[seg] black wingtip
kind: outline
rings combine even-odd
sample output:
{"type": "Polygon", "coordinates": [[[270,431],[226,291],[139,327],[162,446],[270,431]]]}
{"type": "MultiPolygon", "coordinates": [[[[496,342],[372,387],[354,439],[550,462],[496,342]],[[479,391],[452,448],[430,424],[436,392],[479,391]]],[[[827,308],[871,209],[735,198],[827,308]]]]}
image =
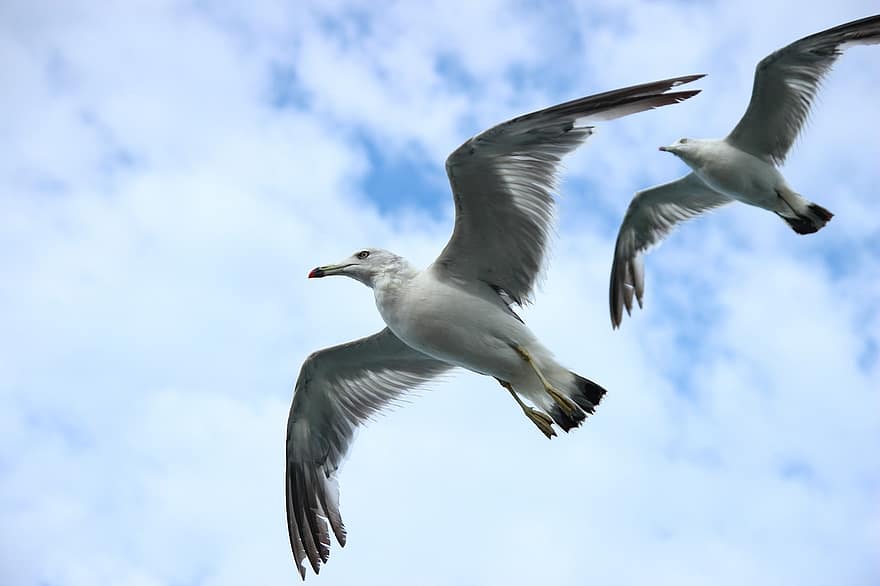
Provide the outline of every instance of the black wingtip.
{"type": "Polygon", "coordinates": [[[671,87],[674,87],[695,81],[702,78],[706,76],[706,74],[703,73],[699,74],[693,74],[676,78],[673,78],[674,80],[671,87]]]}
{"type": "Polygon", "coordinates": [[[676,101],[680,102],[695,96],[700,93],[701,93],[702,89],[694,89],[690,90],[669,93],[665,95],[676,96],[676,101]]]}
{"type": "Polygon", "coordinates": [[[618,250],[616,246],[615,253],[615,258],[612,264],[609,286],[609,312],[613,330],[617,330],[621,324],[622,318],[622,296],[619,289],[618,268],[618,250]]]}
{"type": "Polygon", "coordinates": [[[622,306],[617,300],[617,293],[612,286],[609,311],[611,324],[614,330],[618,329],[622,321],[622,306]]]}

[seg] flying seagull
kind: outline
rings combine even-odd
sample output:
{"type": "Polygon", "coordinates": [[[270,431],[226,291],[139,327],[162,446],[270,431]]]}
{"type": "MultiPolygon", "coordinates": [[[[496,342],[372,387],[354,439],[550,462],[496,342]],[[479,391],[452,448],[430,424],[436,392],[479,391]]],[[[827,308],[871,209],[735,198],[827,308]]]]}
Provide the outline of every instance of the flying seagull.
{"type": "Polygon", "coordinates": [[[456,366],[496,378],[526,415],[548,438],[555,435],[554,423],[566,431],[578,426],[598,405],[606,390],[560,365],[511,308],[530,302],[537,275],[544,264],[554,205],[553,193],[560,159],[581,145],[593,132],[592,121],[608,120],[678,102],[696,95],[699,90],[667,92],[672,88],[703,76],[692,75],[629,87],[567,102],[502,123],[468,140],[448,157],[446,165],[456,210],[454,231],[447,245],[433,264],[421,272],[397,254],[374,248],[363,249],[339,263],[312,269],[309,278],[343,274],[373,288],[376,305],[387,327],[371,336],[313,353],[303,364],[295,389],[288,422],[286,449],[286,507],[290,543],[299,574],[304,578],[306,557],[316,575],[330,553],[330,530],[342,546],[347,537],[338,508],[338,488],[335,476],[357,426],[410,390],[456,366]]]}
{"type": "Polygon", "coordinates": [[[644,288],[643,252],[666,236],[680,222],[733,201],[738,201],[772,211],[781,217],[798,235],[818,232],[832,217],[832,213],[823,207],[804,198],[789,186],[778,169],[801,130],[822,80],[845,48],[852,45],[880,43],[880,14],[845,24],[805,37],[767,56],[757,65],[751,99],[744,116],[726,138],[718,140],[682,138],[672,145],[659,148],[678,157],[692,169],[691,173],[681,178],[636,193],[625,215],[617,238],[611,272],[609,297],[611,321],[614,329],[620,326],[624,307],[630,314],[634,295],[641,308],[644,288]]]}

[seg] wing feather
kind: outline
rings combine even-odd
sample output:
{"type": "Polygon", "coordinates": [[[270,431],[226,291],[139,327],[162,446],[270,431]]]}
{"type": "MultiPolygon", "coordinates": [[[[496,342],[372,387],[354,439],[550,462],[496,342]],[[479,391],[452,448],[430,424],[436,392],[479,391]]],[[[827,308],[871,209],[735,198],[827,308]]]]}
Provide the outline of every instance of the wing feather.
{"type": "Polygon", "coordinates": [[[304,363],[297,381],[288,421],[285,482],[287,521],[291,548],[300,576],[305,577],[303,562],[306,558],[316,575],[330,556],[330,529],[340,545],[345,546],[346,532],[339,510],[339,492],[335,474],[347,450],[355,428],[389,405],[394,403],[406,392],[449,370],[452,366],[411,349],[386,328],[375,335],[314,353],[304,363]]]}
{"type": "Polygon", "coordinates": [[[607,120],[682,101],[696,94],[699,90],[663,93],[676,86],[698,79],[702,75],[693,75],[639,85],[582,98],[518,117],[489,129],[464,143],[448,157],[446,167],[454,197],[456,214],[454,233],[433,266],[453,279],[484,281],[520,305],[529,301],[537,278],[544,266],[546,249],[552,228],[559,162],[563,156],[580,146],[592,133],[591,121],[607,120]]]}
{"type": "Polygon", "coordinates": [[[751,101],[743,117],[726,139],[731,144],[769,162],[781,164],[804,125],[821,83],[845,47],[856,44],[880,44],[880,14],[835,27],[800,39],[768,55],[756,67],[751,101]]]}
{"type": "Polygon", "coordinates": [[[664,238],[681,222],[730,202],[731,198],[713,190],[702,182],[695,174],[691,173],[677,180],[638,192],[631,202],[623,220],[617,238],[611,272],[609,292],[610,313],[613,327],[618,328],[622,320],[623,309],[631,313],[634,296],[641,308],[644,289],[644,271],[641,253],[664,238]]]}

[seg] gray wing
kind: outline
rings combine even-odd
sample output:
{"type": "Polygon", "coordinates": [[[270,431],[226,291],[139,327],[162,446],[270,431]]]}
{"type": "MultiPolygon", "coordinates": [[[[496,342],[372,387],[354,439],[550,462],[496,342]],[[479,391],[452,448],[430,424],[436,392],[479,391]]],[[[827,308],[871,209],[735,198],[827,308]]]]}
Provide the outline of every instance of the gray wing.
{"type": "Polygon", "coordinates": [[[544,263],[546,246],[551,227],[554,205],[553,192],[560,159],[580,145],[592,134],[592,127],[582,124],[592,121],[607,120],[681,101],[697,94],[699,90],[663,93],[676,86],[698,79],[702,75],[692,75],[634,86],[579,99],[515,118],[492,128],[465,142],[447,158],[446,167],[454,197],[456,213],[454,230],[450,240],[433,265],[452,279],[481,280],[502,291],[519,305],[530,300],[535,281],[544,263]]]}
{"type": "Polygon", "coordinates": [[[609,296],[611,319],[614,329],[618,328],[622,320],[623,307],[630,315],[634,292],[638,303],[641,308],[644,289],[644,273],[641,253],[664,238],[679,223],[732,201],[729,197],[713,190],[701,181],[695,174],[691,173],[677,180],[638,192],[630,204],[618,234],[611,271],[609,296]]]}
{"type": "Polygon", "coordinates": [[[750,103],[743,117],[726,139],[730,144],[770,162],[782,163],[804,124],[821,81],[848,45],[880,43],[880,14],[845,24],[808,36],[778,50],[766,57],[757,65],[750,103]]]}
{"type": "Polygon", "coordinates": [[[413,388],[450,369],[450,365],[423,354],[407,346],[386,328],[377,334],[345,344],[325,349],[312,354],[303,365],[296,385],[288,421],[285,482],[287,522],[291,548],[301,577],[305,579],[305,568],[302,563],[307,557],[316,575],[329,556],[330,541],[328,523],[340,545],[345,545],[346,534],[338,507],[338,488],[335,473],[343,458],[357,426],[413,388]]]}

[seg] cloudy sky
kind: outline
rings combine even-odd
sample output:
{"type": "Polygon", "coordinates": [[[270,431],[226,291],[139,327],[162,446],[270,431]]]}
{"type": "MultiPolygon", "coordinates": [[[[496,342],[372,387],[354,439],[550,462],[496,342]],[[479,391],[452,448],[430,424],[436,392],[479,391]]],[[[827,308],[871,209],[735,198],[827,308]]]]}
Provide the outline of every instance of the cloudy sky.
{"type": "Polygon", "coordinates": [[[880,177],[880,47],[854,47],[834,69],[785,171],[793,187],[837,214],[826,229],[799,237],[774,215],[739,205],[686,225],[647,257],[647,304],[614,333],[608,319],[607,282],[615,232],[633,191],[683,174],[683,164],[655,149],[682,136],[723,136],[739,118],[748,99],[754,65],[763,55],[801,36],[877,11],[874,0],[824,2],[790,13],[788,1],[700,2],[655,1],[527,2],[249,2],[60,2],[12,0],[0,4],[0,394],[0,576],[4,585],[221,585],[297,583],[283,517],[284,429],[294,382],[303,359],[313,350],[375,332],[382,326],[369,290],[347,279],[305,280],[307,271],[369,245],[390,248],[425,266],[451,232],[453,209],[442,165],[447,154],[470,135],[508,117],[586,94],[676,75],[707,72],[702,94],[683,104],[608,123],[567,163],[554,252],[545,285],[523,317],[563,363],[610,389],[600,411],[576,432],[548,443],[495,382],[464,371],[361,431],[341,475],[341,500],[349,535],[314,584],[877,584],[880,579],[880,218],[874,209],[880,177]]]}

